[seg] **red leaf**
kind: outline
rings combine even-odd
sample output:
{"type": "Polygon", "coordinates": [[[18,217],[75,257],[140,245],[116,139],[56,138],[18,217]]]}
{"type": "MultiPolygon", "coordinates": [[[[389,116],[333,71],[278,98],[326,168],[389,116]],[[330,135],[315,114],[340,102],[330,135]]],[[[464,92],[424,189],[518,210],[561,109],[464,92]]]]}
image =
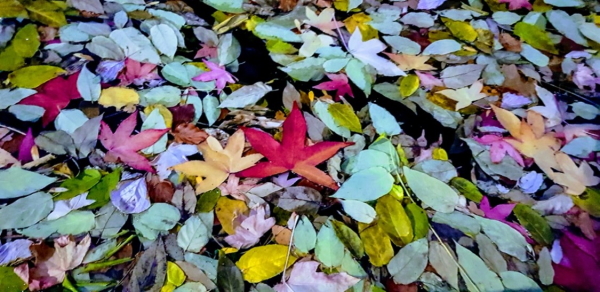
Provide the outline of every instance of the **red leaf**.
{"type": "Polygon", "coordinates": [[[61,76],[56,77],[36,88],[37,93],[26,98],[19,102],[19,104],[40,106],[45,109],[44,115],[42,117],[42,123],[44,127],[54,120],[58,115],[60,111],[68,105],[71,100],[80,98],[81,96],[76,85],[79,74],[78,72],[65,78],[61,76]]]}
{"type": "Polygon", "coordinates": [[[99,138],[102,144],[108,151],[105,156],[105,161],[110,162],[115,162],[120,161],[130,166],[135,169],[142,170],[154,173],[155,171],[148,160],[142,155],[137,152],[154,144],[158,139],[168,131],[168,129],[153,129],[145,130],[134,136],[131,134],[136,126],[137,118],[137,112],[134,112],[120,124],[116,131],[113,133],[107,124],[102,121],[99,138]]]}
{"type": "Polygon", "coordinates": [[[266,133],[257,129],[249,128],[243,129],[247,139],[257,152],[262,154],[270,161],[258,163],[254,166],[235,174],[242,177],[255,177],[262,178],[282,173],[289,170],[301,175],[307,179],[335,190],[339,188],[333,179],[315,166],[325,161],[335,155],[338,150],[353,144],[348,142],[322,142],[307,147],[305,142],[307,129],[306,122],[296,103],[295,102],[293,108],[288,118],[283,122],[282,143],[277,142],[273,137],[266,133]]]}

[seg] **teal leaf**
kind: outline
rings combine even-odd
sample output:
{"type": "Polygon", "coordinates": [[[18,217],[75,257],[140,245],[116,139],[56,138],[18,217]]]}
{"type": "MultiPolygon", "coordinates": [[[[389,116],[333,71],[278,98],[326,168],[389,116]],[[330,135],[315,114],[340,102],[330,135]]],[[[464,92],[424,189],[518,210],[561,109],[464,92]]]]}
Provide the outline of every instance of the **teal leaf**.
{"type": "Polygon", "coordinates": [[[448,185],[441,181],[421,172],[413,170],[407,167],[403,167],[404,176],[410,188],[421,201],[435,210],[444,213],[448,213],[452,212],[458,203],[459,197],[457,193],[448,185]]]}
{"type": "Polygon", "coordinates": [[[35,172],[28,171],[17,167],[13,167],[5,170],[0,170],[0,199],[7,199],[21,197],[32,193],[42,189],[57,180],[53,178],[42,175],[35,172]],[[20,183],[13,183],[18,182],[20,183]]]}
{"type": "Polygon", "coordinates": [[[387,170],[381,167],[375,167],[363,170],[351,176],[348,180],[344,182],[340,188],[332,197],[337,198],[355,200],[364,202],[377,200],[380,197],[388,193],[392,188],[394,181],[394,179],[387,170]]]}

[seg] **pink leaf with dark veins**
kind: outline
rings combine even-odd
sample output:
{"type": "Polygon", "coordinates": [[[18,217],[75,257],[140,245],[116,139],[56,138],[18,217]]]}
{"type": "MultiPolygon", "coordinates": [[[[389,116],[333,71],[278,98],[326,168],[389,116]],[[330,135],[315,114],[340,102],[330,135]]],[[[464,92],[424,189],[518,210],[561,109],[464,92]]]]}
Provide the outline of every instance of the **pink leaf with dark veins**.
{"type": "Polygon", "coordinates": [[[219,93],[224,89],[227,83],[231,83],[232,84],[236,82],[236,78],[222,67],[212,62],[205,60],[204,62],[211,71],[204,72],[191,79],[197,81],[201,81],[206,82],[211,81],[215,81],[217,89],[219,93]]]}
{"type": "Polygon", "coordinates": [[[134,112],[120,124],[116,131],[112,132],[110,128],[106,123],[102,122],[100,130],[99,139],[102,144],[108,151],[103,159],[108,162],[121,162],[130,166],[135,169],[142,170],[154,173],[155,171],[149,161],[142,155],[137,152],[152,145],[166,133],[169,129],[151,129],[145,130],[136,135],[131,135],[136,125],[137,119],[137,112],[134,112]]]}
{"type": "Polygon", "coordinates": [[[335,90],[336,92],[334,96],[334,100],[339,100],[340,97],[346,95],[352,97],[354,97],[351,87],[350,88],[348,77],[344,74],[326,74],[330,81],[323,82],[313,87],[314,89],[318,89],[322,90],[331,91],[335,90]]]}

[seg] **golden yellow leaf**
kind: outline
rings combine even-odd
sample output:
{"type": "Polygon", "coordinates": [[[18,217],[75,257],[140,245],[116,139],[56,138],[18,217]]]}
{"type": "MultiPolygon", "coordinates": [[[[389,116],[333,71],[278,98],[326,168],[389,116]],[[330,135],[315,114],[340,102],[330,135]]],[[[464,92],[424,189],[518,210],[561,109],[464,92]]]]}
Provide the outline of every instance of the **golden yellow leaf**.
{"type": "Polygon", "coordinates": [[[226,197],[221,197],[217,202],[215,209],[215,213],[224,231],[229,234],[235,234],[235,229],[233,223],[234,223],[234,219],[243,214],[248,214],[249,210],[245,202],[237,200],[230,199],[226,197]]]}
{"type": "Polygon", "coordinates": [[[414,70],[412,69],[419,70],[433,70],[436,68],[428,64],[424,64],[430,59],[430,56],[420,56],[405,54],[400,54],[384,53],[395,63],[397,64],[399,68],[405,71],[414,70]]]}
{"type": "Polygon", "coordinates": [[[120,87],[108,87],[110,88],[103,89],[99,98],[98,103],[106,107],[110,107],[113,106],[119,109],[129,105],[135,105],[140,102],[140,98],[138,93],[134,90],[130,88],[120,87]]]}
{"type": "Polygon", "coordinates": [[[167,263],[167,272],[166,279],[167,283],[169,283],[177,287],[181,286],[185,281],[186,280],[186,276],[183,270],[176,264],[170,261],[168,262],[167,263]]]}
{"type": "Polygon", "coordinates": [[[511,112],[493,105],[491,106],[499,122],[507,129],[514,139],[506,140],[522,154],[528,157],[532,157],[538,166],[549,176],[554,173],[552,169],[561,169],[554,158],[554,154],[560,147],[560,142],[556,139],[552,133],[545,133],[543,124],[544,122],[539,113],[532,111],[528,111],[528,122],[522,121],[515,115],[511,112]]]}
{"type": "Polygon", "coordinates": [[[432,158],[438,160],[448,160],[448,155],[446,151],[443,148],[437,147],[433,149],[432,154],[432,158]]]}
{"type": "Polygon", "coordinates": [[[405,211],[401,203],[390,195],[385,195],[377,200],[377,203],[375,209],[379,219],[378,223],[383,230],[387,233],[392,241],[397,245],[401,246],[412,241],[413,237],[413,232],[410,220],[405,211]]]}
{"type": "Polygon", "coordinates": [[[559,53],[547,32],[536,26],[528,23],[520,22],[515,25],[513,33],[518,36],[525,42],[537,49],[545,51],[553,54],[557,54],[559,53]]]}
{"type": "Polygon", "coordinates": [[[174,285],[170,283],[166,283],[163,287],[162,285],[160,292],[173,292],[177,287],[174,285]]]}
{"type": "Polygon", "coordinates": [[[360,121],[356,114],[351,106],[347,104],[337,103],[333,103],[328,106],[328,112],[333,116],[334,122],[340,126],[348,129],[353,132],[362,133],[362,129],[360,121]]]}
{"type": "Polygon", "coordinates": [[[244,280],[245,280],[251,283],[257,283],[271,278],[281,273],[285,269],[293,264],[298,259],[290,253],[287,267],[285,266],[288,255],[288,246],[273,244],[271,245],[261,246],[253,248],[246,252],[235,265],[242,271],[244,280]]]}
{"type": "Polygon", "coordinates": [[[28,24],[19,30],[15,35],[10,45],[12,46],[16,54],[24,58],[28,58],[33,57],[38,50],[40,45],[39,36],[36,25],[32,24],[28,24]]]}
{"type": "Polygon", "coordinates": [[[354,14],[343,21],[346,27],[351,34],[357,27],[360,31],[362,36],[362,40],[365,41],[378,37],[378,31],[366,23],[372,21],[371,17],[366,14],[361,12],[361,13],[354,14]]]}
{"type": "Polygon", "coordinates": [[[196,186],[196,192],[199,194],[209,191],[217,187],[226,180],[230,173],[235,173],[241,171],[254,165],[264,156],[260,154],[252,154],[242,157],[245,141],[245,137],[242,130],[237,130],[229,139],[226,147],[224,149],[216,138],[209,136],[203,143],[198,146],[204,158],[204,161],[195,160],[176,165],[172,168],[189,176],[195,176],[203,178],[196,186]]]}
{"type": "Polygon", "coordinates": [[[406,98],[413,94],[419,87],[420,85],[420,81],[419,77],[413,74],[410,74],[404,77],[403,77],[400,83],[400,89],[399,87],[400,93],[401,95],[406,98]]]}
{"type": "Polygon", "coordinates": [[[43,0],[26,0],[21,1],[29,13],[29,17],[34,21],[38,21],[49,26],[56,27],[60,27],[67,24],[66,18],[62,8],[54,3],[49,1],[43,0]]]}
{"type": "Polygon", "coordinates": [[[21,3],[17,0],[0,0],[0,17],[5,18],[28,18],[28,14],[26,10],[21,3]]]}
{"type": "Polygon", "coordinates": [[[600,183],[600,178],[594,176],[594,172],[593,170],[586,161],[582,161],[578,167],[570,157],[570,156],[562,152],[556,152],[555,158],[562,172],[554,172],[549,177],[553,179],[556,183],[565,187],[566,193],[573,195],[579,195],[585,192],[587,186],[594,186],[600,183]]]}
{"type": "Polygon", "coordinates": [[[457,38],[464,41],[471,42],[475,41],[477,39],[478,35],[477,31],[467,22],[461,21],[456,21],[448,18],[442,17],[441,19],[453,35],[457,38]]]}
{"type": "Polygon", "coordinates": [[[394,257],[394,251],[389,237],[377,223],[373,223],[369,225],[359,222],[359,234],[364,245],[365,251],[369,258],[370,263],[378,267],[386,265],[394,257]]]}
{"type": "Polygon", "coordinates": [[[0,71],[11,71],[19,69],[25,65],[25,59],[17,54],[13,46],[9,46],[0,53],[0,71]]]}
{"type": "Polygon", "coordinates": [[[22,68],[12,72],[8,77],[9,82],[16,87],[29,88],[35,88],[52,79],[61,74],[67,72],[62,68],[53,66],[45,65],[36,65],[22,68]]]}

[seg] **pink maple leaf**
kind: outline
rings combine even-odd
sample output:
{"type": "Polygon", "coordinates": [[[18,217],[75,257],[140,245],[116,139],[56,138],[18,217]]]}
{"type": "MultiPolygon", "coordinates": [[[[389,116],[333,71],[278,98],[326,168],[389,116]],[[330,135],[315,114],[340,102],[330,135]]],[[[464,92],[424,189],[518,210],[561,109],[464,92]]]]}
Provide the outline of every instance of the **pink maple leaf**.
{"type": "Polygon", "coordinates": [[[140,86],[147,82],[150,83],[151,87],[161,84],[163,80],[157,73],[155,64],[147,63],[141,63],[137,61],[128,58],[125,62],[125,70],[120,73],[118,77],[121,81],[119,86],[126,86],[132,84],[140,86]]]}
{"type": "Polygon", "coordinates": [[[521,8],[526,8],[527,10],[531,10],[532,8],[531,2],[530,4],[528,0],[499,0],[499,3],[508,3],[509,5],[509,10],[517,10],[521,8]]]}
{"type": "Polygon", "coordinates": [[[489,134],[490,135],[485,135],[479,138],[475,137],[474,139],[478,142],[485,145],[490,145],[490,151],[491,161],[495,163],[500,163],[507,154],[511,157],[521,166],[525,165],[524,161],[522,157],[516,149],[509,143],[505,141],[503,137],[498,136],[489,134]]]}
{"type": "Polygon", "coordinates": [[[235,234],[225,237],[225,241],[232,246],[238,249],[245,248],[252,246],[259,242],[260,238],[275,225],[275,218],[269,216],[268,204],[266,207],[262,205],[252,209],[247,217],[243,215],[236,218],[236,222],[240,222],[235,228],[235,234]]]}
{"type": "Polygon", "coordinates": [[[225,68],[209,61],[205,60],[203,61],[210,70],[210,71],[202,73],[192,79],[192,80],[205,82],[210,81],[215,81],[217,90],[220,93],[227,83],[235,83],[237,79],[231,74],[224,69],[225,68]]]}
{"type": "Polygon", "coordinates": [[[235,174],[230,174],[226,183],[223,183],[218,187],[221,192],[221,196],[231,196],[239,200],[246,200],[246,193],[253,188],[258,187],[258,179],[246,179],[240,185],[240,178],[234,175],[235,174]]]}
{"type": "Polygon", "coordinates": [[[415,71],[415,74],[419,77],[421,86],[425,87],[426,89],[431,90],[434,86],[443,87],[444,85],[442,81],[434,76],[430,73],[424,72],[415,71]]]}
{"type": "Polygon", "coordinates": [[[103,159],[108,162],[116,162],[120,161],[136,169],[156,173],[149,161],[142,155],[137,152],[152,145],[166,133],[169,129],[150,129],[142,131],[136,135],[131,135],[136,125],[137,119],[137,112],[134,112],[120,124],[114,134],[106,123],[102,122],[100,130],[99,139],[102,144],[108,151],[103,159]]]}
{"type": "Polygon", "coordinates": [[[330,81],[323,82],[313,87],[314,89],[318,89],[322,90],[331,91],[335,90],[336,92],[334,96],[334,100],[339,100],[339,97],[346,95],[352,97],[354,97],[352,90],[350,86],[348,77],[344,74],[326,74],[330,81]]]}
{"type": "Polygon", "coordinates": [[[57,117],[61,110],[67,106],[71,100],[80,98],[81,96],[77,88],[77,80],[80,72],[78,72],[65,78],[61,76],[56,77],[36,88],[37,93],[27,97],[19,102],[19,104],[28,105],[33,105],[41,107],[45,109],[42,119],[43,126],[47,125],[57,117]]]}
{"type": "Polygon", "coordinates": [[[522,226],[518,224],[511,222],[507,221],[506,219],[512,212],[516,204],[500,204],[492,208],[487,197],[484,196],[481,201],[479,207],[484,213],[486,218],[499,221],[504,223],[508,225],[520,233],[530,242],[532,241],[528,234],[527,230],[522,226]]]}
{"type": "Polygon", "coordinates": [[[202,58],[206,57],[211,58],[216,58],[218,54],[217,51],[217,47],[213,46],[205,45],[206,44],[201,44],[201,48],[197,51],[194,57],[194,59],[202,58]]]}

